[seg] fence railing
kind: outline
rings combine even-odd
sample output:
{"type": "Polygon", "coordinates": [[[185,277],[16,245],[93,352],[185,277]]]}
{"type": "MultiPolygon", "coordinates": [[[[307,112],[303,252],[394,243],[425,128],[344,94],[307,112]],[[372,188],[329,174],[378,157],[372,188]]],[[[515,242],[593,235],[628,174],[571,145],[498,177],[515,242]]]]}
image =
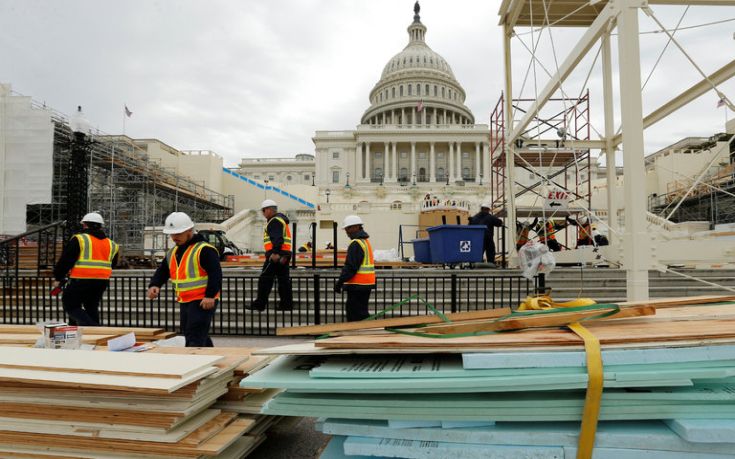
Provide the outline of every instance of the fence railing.
{"type": "MultiPolygon", "coordinates": [[[[388,312],[384,317],[397,317],[431,313],[425,302],[445,313],[517,306],[526,296],[537,290],[538,280],[528,280],[515,273],[482,275],[474,274],[448,274],[438,273],[423,275],[398,275],[378,276],[377,288],[370,297],[370,312],[374,313],[387,308],[413,295],[420,297],[388,312]]],[[[334,293],[333,286],[338,277],[337,273],[310,273],[292,277],[294,309],[290,311],[275,310],[278,304],[277,287],[273,289],[268,308],[264,312],[251,311],[244,308],[256,297],[258,277],[254,275],[224,275],[221,299],[210,332],[219,335],[273,335],[278,327],[334,323],[344,321],[344,294],[334,293]]],[[[152,301],[145,298],[149,277],[145,275],[113,276],[100,306],[101,323],[106,326],[163,328],[170,331],[179,331],[179,310],[169,283],[163,287],[159,299],[152,301]]],[[[60,299],[49,295],[52,278],[21,274],[18,278],[1,278],[0,302],[1,324],[33,324],[46,320],[67,320],[60,299]]]]}
{"type": "Polygon", "coordinates": [[[61,253],[61,245],[65,237],[67,229],[64,221],[59,221],[0,241],[0,274],[4,277],[18,277],[22,269],[34,269],[37,277],[41,275],[41,270],[53,268],[54,264],[61,253]]]}

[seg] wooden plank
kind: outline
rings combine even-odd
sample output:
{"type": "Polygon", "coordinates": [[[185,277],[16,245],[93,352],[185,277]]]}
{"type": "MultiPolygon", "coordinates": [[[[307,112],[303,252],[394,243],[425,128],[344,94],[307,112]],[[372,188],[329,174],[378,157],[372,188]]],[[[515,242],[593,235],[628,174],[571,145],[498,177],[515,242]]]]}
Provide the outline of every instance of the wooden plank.
{"type": "MultiPolygon", "coordinates": [[[[339,348],[343,349],[424,348],[438,349],[456,347],[471,347],[475,348],[544,346],[549,345],[560,346],[579,345],[582,339],[570,331],[561,329],[534,329],[503,333],[468,337],[441,339],[419,337],[385,333],[373,335],[345,336],[319,340],[314,344],[320,348],[339,348]]],[[[591,323],[585,326],[604,344],[631,344],[699,340],[706,342],[711,339],[735,338],[735,319],[707,319],[692,321],[660,321],[652,320],[626,324],[621,321],[602,321],[591,323]]]]}
{"type": "MultiPolygon", "coordinates": [[[[333,324],[293,327],[277,328],[277,335],[285,336],[304,335],[320,335],[340,331],[368,329],[375,329],[427,324],[436,323],[444,323],[443,319],[435,315],[423,315],[421,316],[416,316],[353,322],[348,322],[333,324]]],[[[445,314],[447,318],[452,321],[497,318],[510,313],[510,307],[497,309],[445,314]]]]}
{"type": "Polygon", "coordinates": [[[180,379],[198,372],[223,360],[222,356],[170,355],[160,355],[145,353],[103,353],[95,351],[55,349],[14,348],[7,349],[0,354],[0,368],[9,369],[66,372],[80,374],[107,374],[125,376],[172,378],[180,379]]]}
{"type": "MultiPolygon", "coordinates": [[[[607,311],[596,310],[573,312],[566,312],[562,310],[557,314],[548,314],[512,317],[501,321],[474,321],[469,323],[461,322],[450,325],[441,325],[418,328],[413,331],[434,334],[453,334],[483,332],[507,331],[524,329],[562,326],[602,314],[607,311]]],[[[598,319],[590,319],[585,324],[600,320],[606,320],[655,315],[656,311],[653,306],[635,306],[622,309],[614,315],[598,319]]]]}
{"type": "Polygon", "coordinates": [[[704,296],[683,297],[671,298],[652,299],[640,301],[619,303],[620,307],[647,305],[653,306],[658,309],[670,307],[685,306],[692,306],[704,304],[735,301],[735,295],[708,295],[704,296]]]}
{"type": "MultiPolygon", "coordinates": [[[[40,333],[36,335],[34,334],[22,333],[8,334],[0,334],[0,345],[13,344],[22,344],[33,345],[41,337],[40,333]]],[[[92,345],[104,344],[111,339],[120,335],[108,334],[110,335],[82,335],[82,342],[85,344],[94,344],[92,345]]]]}

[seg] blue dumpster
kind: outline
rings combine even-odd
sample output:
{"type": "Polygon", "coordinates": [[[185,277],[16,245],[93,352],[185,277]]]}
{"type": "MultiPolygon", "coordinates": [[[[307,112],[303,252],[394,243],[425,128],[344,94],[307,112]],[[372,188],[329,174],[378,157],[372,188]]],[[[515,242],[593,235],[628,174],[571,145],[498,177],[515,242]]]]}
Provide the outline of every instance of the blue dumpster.
{"type": "Polygon", "coordinates": [[[427,237],[422,239],[416,239],[412,240],[415,261],[421,263],[430,263],[432,262],[430,245],[430,241],[427,237]]]}
{"type": "Polygon", "coordinates": [[[433,263],[445,264],[482,262],[483,258],[483,242],[486,226],[482,225],[441,225],[428,228],[430,244],[431,259],[433,263]]]}

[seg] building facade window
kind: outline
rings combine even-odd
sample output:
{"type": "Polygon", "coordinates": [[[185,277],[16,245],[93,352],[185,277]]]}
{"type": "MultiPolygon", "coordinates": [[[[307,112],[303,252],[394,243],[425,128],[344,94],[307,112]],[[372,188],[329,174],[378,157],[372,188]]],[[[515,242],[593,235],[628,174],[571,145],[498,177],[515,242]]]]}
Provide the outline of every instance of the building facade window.
{"type": "Polygon", "coordinates": [[[469,167],[464,167],[462,170],[462,175],[463,179],[467,179],[470,178],[470,171],[469,167]]]}
{"type": "Polygon", "coordinates": [[[392,98],[395,98],[396,96],[396,89],[394,86],[392,89],[392,98]]]}
{"type": "Polygon", "coordinates": [[[445,179],[445,170],[443,167],[439,167],[437,170],[437,180],[439,180],[440,181],[445,179]]]}
{"type": "Polygon", "coordinates": [[[292,180],[292,176],[290,175],[289,174],[286,178],[287,181],[291,181],[292,180]]]}
{"type": "Polygon", "coordinates": [[[311,180],[311,176],[307,174],[308,175],[304,175],[304,180],[307,181],[311,180]]]}
{"type": "Polygon", "coordinates": [[[402,97],[403,95],[403,86],[402,84],[399,88],[399,96],[402,97]]]}
{"type": "Polygon", "coordinates": [[[275,180],[275,176],[273,175],[269,175],[268,178],[269,181],[273,181],[275,180]]]}
{"type": "Polygon", "coordinates": [[[333,152],[332,153],[332,159],[339,159],[340,155],[339,156],[339,152],[335,151],[333,152]]]}
{"type": "Polygon", "coordinates": [[[413,85],[409,84],[407,89],[409,97],[411,94],[412,96],[412,86],[413,85]]]}
{"type": "Polygon", "coordinates": [[[339,183],[340,179],[340,171],[338,170],[333,170],[332,173],[332,183],[339,183]]]}
{"type": "Polygon", "coordinates": [[[417,95],[421,95],[421,85],[419,84],[417,84],[417,95]]]}
{"type": "Polygon", "coordinates": [[[400,201],[394,201],[391,205],[391,209],[394,210],[400,210],[402,207],[402,202],[400,201]]]}

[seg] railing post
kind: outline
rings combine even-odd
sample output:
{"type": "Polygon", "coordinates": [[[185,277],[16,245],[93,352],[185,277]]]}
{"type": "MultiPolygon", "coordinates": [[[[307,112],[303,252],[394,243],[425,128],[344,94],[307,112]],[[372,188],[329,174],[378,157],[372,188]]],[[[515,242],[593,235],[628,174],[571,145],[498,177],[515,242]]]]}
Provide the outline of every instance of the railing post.
{"type": "Polygon", "coordinates": [[[315,273],[313,277],[314,281],[313,289],[314,287],[314,323],[317,325],[321,324],[320,297],[320,275],[315,273]]]}
{"type": "Polygon", "coordinates": [[[457,280],[457,275],[452,273],[451,278],[451,312],[456,314],[457,310],[458,297],[457,280]]]}
{"type": "Polygon", "coordinates": [[[338,226],[336,221],[333,221],[333,238],[334,242],[333,251],[333,259],[334,257],[333,265],[334,269],[338,269],[338,262],[337,258],[338,254],[338,240],[337,242],[338,234],[338,226]]]}
{"type": "Polygon", "coordinates": [[[502,247],[501,254],[501,260],[502,266],[503,268],[507,268],[506,260],[506,256],[507,252],[509,249],[506,245],[506,227],[502,225],[501,230],[501,236],[500,247],[502,247]]]}
{"type": "Polygon", "coordinates": [[[317,244],[317,239],[316,241],[317,233],[317,226],[316,222],[314,222],[310,225],[312,225],[312,259],[311,261],[312,269],[316,269],[317,244]]]}
{"type": "Polygon", "coordinates": [[[297,222],[293,222],[292,225],[292,253],[291,264],[292,268],[296,268],[296,256],[298,251],[297,246],[297,222]]]}
{"type": "Polygon", "coordinates": [[[537,289],[536,293],[539,294],[545,294],[546,290],[545,275],[545,273],[541,273],[537,275],[537,289]]]}

